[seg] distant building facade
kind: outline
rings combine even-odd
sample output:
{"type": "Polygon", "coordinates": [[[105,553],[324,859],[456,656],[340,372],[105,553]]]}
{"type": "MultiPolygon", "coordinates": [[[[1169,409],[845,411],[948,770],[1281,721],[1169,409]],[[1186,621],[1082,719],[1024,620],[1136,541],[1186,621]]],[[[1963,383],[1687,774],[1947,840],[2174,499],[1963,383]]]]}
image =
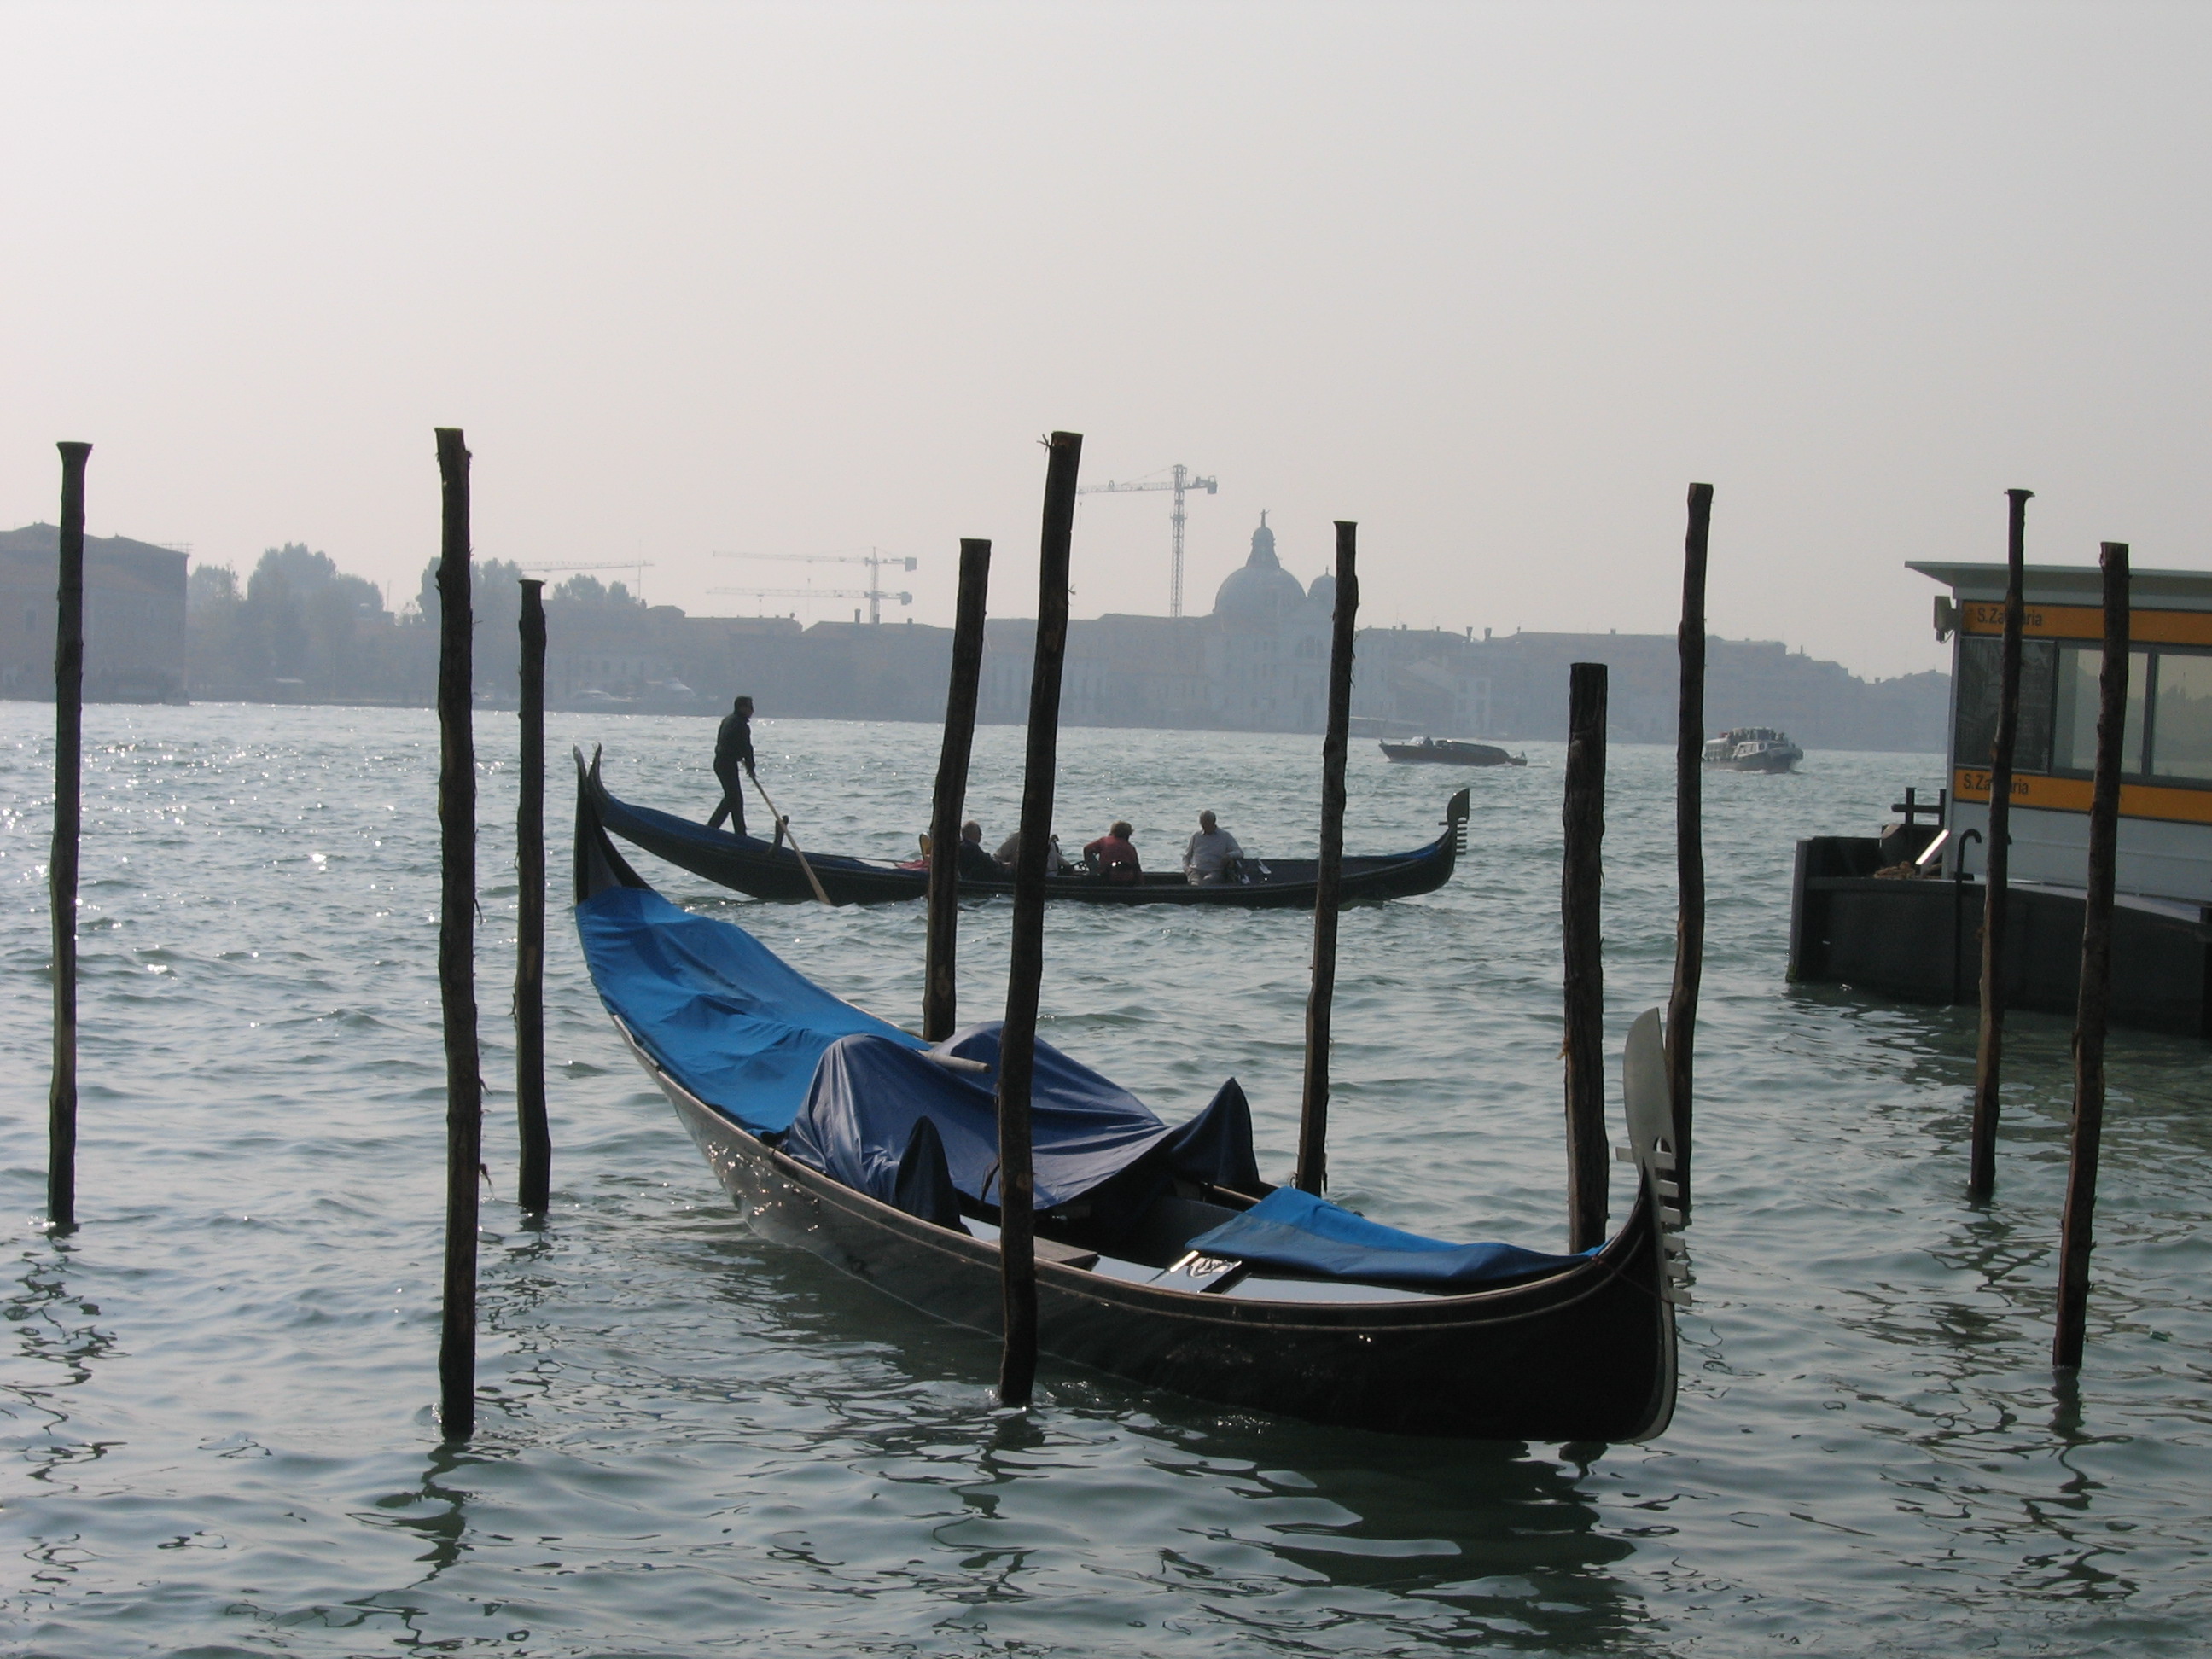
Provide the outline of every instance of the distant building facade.
{"type": "MultiPolygon", "coordinates": [[[[1304,585],[1282,567],[1263,514],[1246,562],[1220,584],[1211,615],[1174,618],[1113,614],[1069,624],[1060,715],[1067,725],[1319,732],[1324,718],[1334,580],[1326,574],[1304,585]]],[[[1619,741],[1673,742],[1679,665],[1674,635],[1516,634],[1495,639],[1442,630],[1369,628],[1358,635],[1352,713],[1365,731],[1530,740],[1565,738],[1570,664],[1594,660],[1610,665],[1609,729],[1619,741]]],[[[873,719],[939,719],[949,661],[950,630],[915,625],[799,624],[789,619],[681,618],[665,636],[680,679],[714,705],[742,690],[758,697],[763,714],[873,719]]],[[[1872,683],[1771,641],[1708,640],[1707,728],[1778,725],[1810,748],[1942,750],[1949,677],[1935,672],[1872,683]]],[[[1027,618],[988,623],[978,713],[985,722],[1021,723],[1027,716],[1035,623],[1027,618]]]]}
{"type": "MultiPolygon", "coordinates": [[[[84,696],[90,702],[180,702],[186,697],[186,553],[120,537],[86,537],[84,696]]],[[[0,533],[0,696],[50,701],[53,695],[57,639],[59,537],[58,526],[41,523],[0,533]]]]}

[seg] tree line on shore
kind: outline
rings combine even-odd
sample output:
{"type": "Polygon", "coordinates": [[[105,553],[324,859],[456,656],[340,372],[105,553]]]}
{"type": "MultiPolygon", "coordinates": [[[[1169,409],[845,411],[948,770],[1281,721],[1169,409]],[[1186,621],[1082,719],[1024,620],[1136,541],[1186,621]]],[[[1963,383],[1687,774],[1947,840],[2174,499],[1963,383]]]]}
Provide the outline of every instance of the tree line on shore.
{"type": "MultiPolygon", "coordinates": [[[[191,694],[201,700],[349,701],[427,704],[435,691],[438,642],[435,558],[425,565],[416,594],[393,611],[376,583],[342,571],[329,554],[291,543],[265,550],[243,581],[229,566],[202,564],[191,570],[187,590],[186,625],[191,694]]],[[[476,666],[479,683],[512,684],[517,669],[520,566],[498,559],[473,562],[476,666]]],[[[621,580],[606,585],[587,574],[577,574],[547,591],[548,611],[641,614],[645,607],[621,580]]]]}

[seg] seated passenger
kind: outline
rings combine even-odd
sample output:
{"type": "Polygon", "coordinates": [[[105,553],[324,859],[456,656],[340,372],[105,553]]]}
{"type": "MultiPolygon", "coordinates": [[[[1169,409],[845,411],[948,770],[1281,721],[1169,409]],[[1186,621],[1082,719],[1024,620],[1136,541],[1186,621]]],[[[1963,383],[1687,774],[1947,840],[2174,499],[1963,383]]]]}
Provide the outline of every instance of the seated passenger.
{"type": "Polygon", "coordinates": [[[1189,839],[1183,864],[1187,880],[1193,884],[1217,884],[1233,876],[1236,862],[1243,857],[1242,849],[1232,836],[1218,828],[1215,813],[1206,809],[1200,813],[1200,830],[1189,839]]]}
{"type": "MultiPolygon", "coordinates": [[[[1011,878],[1018,861],[1021,838],[1018,830],[1005,840],[992,856],[1000,867],[999,879],[1011,878]]],[[[1073,867],[1066,859],[1056,835],[1049,836],[1046,858],[1046,874],[1062,875],[1071,872],[1073,867]]]]}
{"type": "Polygon", "coordinates": [[[961,879],[997,883],[1006,879],[1006,872],[982,846],[982,832],[979,823],[969,821],[962,826],[957,850],[957,870],[961,879]]]}
{"type": "Polygon", "coordinates": [[[1142,871],[1138,854],[1133,844],[1133,828],[1127,820],[1115,820],[1106,835],[1086,845],[1083,851],[1085,866],[1109,883],[1133,884],[1141,881],[1142,871]]]}

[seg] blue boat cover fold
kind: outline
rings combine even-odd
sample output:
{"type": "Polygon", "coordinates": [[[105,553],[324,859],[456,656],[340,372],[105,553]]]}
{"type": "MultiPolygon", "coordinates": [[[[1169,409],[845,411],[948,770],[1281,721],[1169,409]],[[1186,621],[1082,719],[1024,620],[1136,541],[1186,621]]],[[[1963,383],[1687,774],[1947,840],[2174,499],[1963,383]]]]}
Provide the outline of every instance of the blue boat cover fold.
{"type": "MultiPolygon", "coordinates": [[[[981,1205],[998,1200],[995,1073],[1000,1030],[995,1022],[965,1030],[940,1046],[943,1052],[990,1066],[985,1074],[950,1071],[914,1050],[863,1036],[842,1038],[823,1052],[808,1094],[781,1146],[786,1154],[864,1193],[918,1214],[924,1211],[898,1199],[902,1180],[915,1181],[913,1142],[924,1124],[931,1127],[952,1188],[981,1205]]],[[[1248,1103],[1231,1079],[1205,1110],[1179,1129],[1167,1126],[1134,1096],[1045,1042],[1038,1042],[1031,1103],[1035,1206],[1042,1212],[1086,1200],[1089,1221],[1109,1237],[1133,1222],[1170,1177],[1256,1184],[1248,1103]]]]}
{"type": "Polygon", "coordinates": [[[1552,1255],[1498,1243],[1455,1244],[1392,1229],[1293,1188],[1283,1187],[1238,1217],[1188,1241],[1191,1250],[1260,1266],[1326,1277],[1406,1285],[1468,1285],[1515,1279],[1573,1267],[1587,1260],[1588,1255],[1552,1255]]]}
{"type": "MultiPolygon", "coordinates": [[[[927,1058],[924,1042],[836,998],[789,967],[741,927],[686,912],[649,889],[623,887],[605,890],[575,907],[580,937],[601,998],[654,1062],[685,1091],[757,1135],[781,1135],[784,1152],[866,1194],[941,1224],[957,1225],[959,1195],[986,1206],[997,1200],[996,1100],[1000,1023],[975,1025],[941,1044],[942,1052],[985,1066],[984,1073],[954,1072],[927,1058]]],[[[1233,1078],[1190,1122],[1171,1128],[1129,1091],[1042,1041],[1036,1044],[1031,1113],[1036,1207],[1042,1212],[1085,1200],[1090,1223],[1109,1238],[1132,1224],[1172,1177],[1257,1190],[1249,1105],[1233,1078]]]]}
{"type": "Polygon", "coordinates": [[[898,1209],[938,1225],[957,1229],[961,1224],[958,1194],[951,1182],[942,1142],[932,1119],[924,1116],[916,1122],[896,1169],[890,1202],[898,1209]]]}
{"type": "Polygon", "coordinates": [[[796,972],[740,927],[686,912],[650,889],[624,888],[605,890],[576,905],[576,923],[592,978],[605,1002],[650,1056],[686,1091],[757,1134],[784,1130],[803,1102],[823,1052],[842,1036],[861,1034],[914,1050],[924,1048],[922,1041],[838,999],[796,972]]]}

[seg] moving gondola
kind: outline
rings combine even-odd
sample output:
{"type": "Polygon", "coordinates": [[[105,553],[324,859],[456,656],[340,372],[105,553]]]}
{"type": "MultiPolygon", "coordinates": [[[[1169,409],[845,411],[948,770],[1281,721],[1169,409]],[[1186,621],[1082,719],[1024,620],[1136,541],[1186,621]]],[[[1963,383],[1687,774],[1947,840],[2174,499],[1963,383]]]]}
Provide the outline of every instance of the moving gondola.
{"type": "MultiPolygon", "coordinates": [[[[1189,1123],[1172,1128],[1109,1080],[1040,1042],[1033,1106],[1040,1347],[1063,1360],[1231,1407],[1286,1413],[1325,1424],[1431,1435],[1548,1441],[1632,1441],[1659,1435],[1669,1423],[1676,1387],[1674,1310],[1686,1271],[1663,1221],[1671,1127],[1656,1012],[1639,1018],[1628,1038],[1625,1079],[1637,1193],[1621,1231],[1590,1253],[1559,1257],[1501,1244],[1455,1245],[1399,1232],[1257,1176],[1245,1098],[1232,1079],[1189,1123]]],[[[580,753],[575,877],[576,921],[593,980],[617,1027],[750,1222],[769,1237],[805,1247],[917,1310],[983,1333],[1000,1329],[994,1077],[998,1025],[975,1025],[933,1048],[816,987],[736,925],[682,911],[636,876],[607,838],[580,753]]]]}
{"type": "MultiPolygon", "coordinates": [[[[605,788],[595,753],[581,785],[605,830],[704,879],[763,899],[806,902],[815,896],[795,853],[754,836],[730,835],[657,810],[623,802],[605,788]]],[[[1203,885],[1192,885],[1180,872],[1147,873],[1139,883],[1110,883],[1083,874],[1047,878],[1048,896],[1096,903],[1312,908],[1318,867],[1313,860],[1245,859],[1241,878],[1203,885]]],[[[1462,790],[1448,805],[1443,835],[1425,848],[1397,854],[1345,857],[1341,898],[1346,903],[1409,896],[1434,890],[1447,883],[1464,848],[1470,796],[1462,790]]],[[[806,859],[830,902],[840,905],[912,901],[927,896],[927,872],[879,861],[810,852],[806,859]]],[[[960,881],[963,896],[1012,895],[1012,873],[1002,881],[960,881]]]]}
{"type": "Polygon", "coordinates": [[[1508,766],[1527,766],[1526,754],[1516,755],[1495,745],[1458,739],[1441,739],[1425,736],[1414,742],[1381,741],[1378,745],[1388,759],[1395,763],[1444,764],[1478,767],[1508,766]]]}

